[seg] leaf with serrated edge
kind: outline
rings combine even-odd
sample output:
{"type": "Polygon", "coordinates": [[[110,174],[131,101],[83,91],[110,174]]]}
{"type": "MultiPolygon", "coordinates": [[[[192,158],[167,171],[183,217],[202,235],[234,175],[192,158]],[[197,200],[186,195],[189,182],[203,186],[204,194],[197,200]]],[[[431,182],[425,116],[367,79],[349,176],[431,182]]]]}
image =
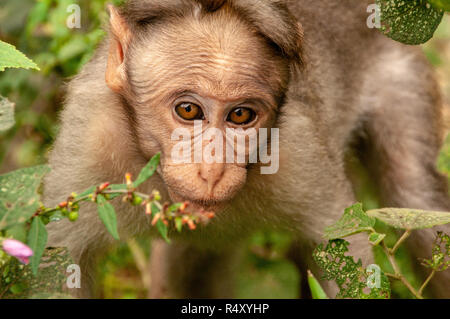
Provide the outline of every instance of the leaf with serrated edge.
{"type": "Polygon", "coordinates": [[[113,237],[114,239],[119,240],[119,236],[117,228],[117,218],[115,210],[113,206],[107,201],[103,195],[98,195],[97,197],[98,211],[99,216],[102,221],[109,232],[113,237]]]}
{"type": "Polygon", "coordinates": [[[329,240],[347,237],[348,236],[362,232],[368,231],[372,231],[375,224],[375,219],[371,218],[363,211],[362,204],[358,203],[346,209],[342,217],[334,224],[326,228],[324,234],[324,238],[329,240]]]}
{"type": "Polygon", "coordinates": [[[0,71],[4,71],[6,67],[7,68],[17,68],[34,69],[39,70],[39,68],[33,61],[26,57],[23,53],[19,51],[12,45],[7,43],[0,40],[0,71]]]}
{"type": "Polygon", "coordinates": [[[438,232],[432,249],[432,258],[428,260],[429,259],[422,259],[422,265],[428,268],[430,268],[436,271],[446,271],[450,266],[450,236],[442,232],[438,232]]]}
{"type": "Polygon", "coordinates": [[[157,153],[141,171],[137,179],[133,184],[136,188],[146,181],[152,176],[153,176],[159,164],[160,160],[160,153],[157,153]]]}
{"type": "Polygon", "coordinates": [[[381,31],[387,36],[395,40],[406,44],[415,45],[424,43],[431,39],[435,31],[439,25],[442,19],[444,11],[431,6],[426,0],[375,0],[380,9],[381,21],[381,31]]]}
{"type": "Polygon", "coordinates": [[[339,288],[339,292],[336,298],[369,299],[390,299],[390,286],[389,281],[384,273],[380,270],[380,288],[371,288],[367,295],[364,291],[367,286],[367,282],[369,274],[362,268],[362,263],[360,259],[355,263],[353,256],[347,256],[349,243],[341,239],[336,239],[328,242],[325,248],[322,243],[316,248],[313,254],[313,259],[323,271],[322,279],[335,281],[339,288]]]}
{"type": "Polygon", "coordinates": [[[38,166],[19,170],[0,176],[0,230],[8,229],[16,225],[25,223],[36,211],[39,207],[40,196],[38,193],[38,189],[41,183],[43,176],[51,170],[46,166],[38,166]]]}
{"type": "Polygon", "coordinates": [[[376,209],[367,211],[367,214],[372,217],[376,218],[395,228],[409,230],[431,228],[433,227],[450,223],[450,212],[438,212],[421,210],[404,208],[383,208],[381,209],[376,209]]]}
{"type": "Polygon", "coordinates": [[[383,241],[386,236],[385,234],[382,234],[374,232],[369,235],[369,241],[373,246],[377,246],[378,245],[383,241]]]}
{"type": "Polygon", "coordinates": [[[45,226],[39,217],[35,217],[32,222],[28,235],[27,244],[31,248],[33,252],[33,256],[31,256],[30,261],[30,266],[34,275],[37,275],[38,270],[41,259],[47,243],[47,231],[45,226]]]}
{"type": "Polygon", "coordinates": [[[35,298],[36,294],[41,296],[44,294],[55,296],[59,298],[71,292],[67,285],[67,272],[68,266],[74,263],[67,248],[48,248],[44,251],[39,268],[38,273],[35,277],[32,273],[30,265],[23,265],[17,259],[12,259],[8,266],[9,267],[8,276],[0,276],[0,287],[6,287],[11,284],[19,285],[24,288],[19,293],[9,290],[2,295],[2,299],[22,299],[35,298]]]}

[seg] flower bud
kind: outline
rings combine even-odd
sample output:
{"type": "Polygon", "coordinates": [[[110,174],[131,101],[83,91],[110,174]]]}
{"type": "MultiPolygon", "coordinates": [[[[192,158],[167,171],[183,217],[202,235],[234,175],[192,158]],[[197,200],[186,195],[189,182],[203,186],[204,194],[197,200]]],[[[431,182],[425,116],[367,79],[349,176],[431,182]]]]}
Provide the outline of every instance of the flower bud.
{"type": "Polygon", "coordinates": [[[180,212],[183,213],[184,213],[189,204],[188,202],[183,202],[185,203],[182,203],[179,209],[180,212]]]}
{"type": "Polygon", "coordinates": [[[146,215],[150,215],[151,216],[152,214],[151,203],[146,203],[145,208],[145,213],[146,215]]]}
{"type": "Polygon", "coordinates": [[[100,185],[98,191],[101,192],[107,189],[110,185],[110,183],[104,183],[100,185]]]}
{"type": "Polygon", "coordinates": [[[66,200],[65,202],[61,202],[58,206],[60,208],[66,208],[68,206],[68,202],[66,200]]]}
{"type": "Polygon", "coordinates": [[[188,226],[190,230],[194,230],[196,229],[196,225],[195,224],[190,218],[187,222],[188,226]]]}
{"type": "Polygon", "coordinates": [[[161,217],[161,213],[156,213],[154,217],[151,224],[153,225],[151,226],[155,226],[158,221],[161,217]]]}
{"type": "Polygon", "coordinates": [[[128,186],[132,186],[132,177],[131,173],[127,173],[125,176],[126,181],[126,185],[128,186]]]}

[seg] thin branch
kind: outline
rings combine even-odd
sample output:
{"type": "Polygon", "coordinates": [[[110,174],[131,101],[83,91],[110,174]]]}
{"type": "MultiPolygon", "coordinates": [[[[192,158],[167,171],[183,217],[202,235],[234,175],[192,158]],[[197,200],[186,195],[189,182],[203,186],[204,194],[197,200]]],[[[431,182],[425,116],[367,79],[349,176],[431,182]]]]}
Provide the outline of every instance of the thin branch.
{"type": "Polygon", "coordinates": [[[389,273],[385,273],[386,276],[396,280],[400,280],[401,278],[397,275],[389,273]]]}
{"type": "Polygon", "coordinates": [[[389,260],[394,270],[395,276],[399,278],[397,279],[400,280],[417,299],[423,299],[423,296],[418,292],[416,290],[402,274],[401,275],[400,269],[398,265],[392,252],[393,250],[389,249],[384,241],[383,240],[382,245],[383,249],[389,260]]]}
{"type": "Polygon", "coordinates": [[[426,287],[431,280],[434,276],[436,274],[436,270],[433,270],[423,284],[419,290],[419,294],[423,295],[422,294],[423,292],[426,287]]]}
{"type": "Polygon", "coordinates": [[[150,272],[147,271],[147,267],[148,267],[147,263],[147,258],[144,253],[143,251],[135,239],[131,239],[127,241],[127,242],[134,259],[136,263],[136,265],[140,272],[141,276],[141,280],[143,284],[147,291],[150,291],[151,283],[151,279],[150,272]]]}
{"type": "Polygon", "coordinates": [[[411,234],[411,230],[406,230],[400,238],[396,243],[392,249],[390,249],[390,253],[391,252],[393,256],[394,255],[400,246],[411,234]]]}

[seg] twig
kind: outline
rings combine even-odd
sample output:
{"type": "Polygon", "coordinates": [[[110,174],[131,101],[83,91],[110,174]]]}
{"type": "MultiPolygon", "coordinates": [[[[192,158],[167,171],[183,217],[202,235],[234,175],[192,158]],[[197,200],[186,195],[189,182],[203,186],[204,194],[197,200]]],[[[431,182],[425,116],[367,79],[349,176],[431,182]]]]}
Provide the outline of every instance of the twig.
{"type": "Polygon", "coordinates": [[[400,280],[400,277],[397,275],[389,273],[385,273],[386,276],[396,280],[400,280]]]}
{"type": "Polygon", "coordinates": [[[127,241],[127,243],[136,263],[136,265],[140,272],[142,282],[147,291],[150,291],[151,285],[151,278],[150,273],[151,272],[147,271],[148,265],[147,258],[139,245],[135,239],[131,239],[127,241]]]}
{"type": "Polygon", "coordinates": [[[406,230],[400,238],[396,243],[392,249],[390,249],[390,253],[391,252],[393,256],[398,249],[401,244],[411,235],[411,230],[406,230]]]}
{"type": "Polygon", "coordinates": [[[436,274],[436,270],[433,270],[427,278],[419,290],[419,294],[422,294],[424,290],[428,284],[434,276],[436,274]]]}
{"type": "MultiPolygon", "coordinates": [[[[401,275],[400,269],[396,261],[393,252],[392,254],[393,248],[392,250],[388,248],[385,242],[383,240],[382,245],[383,249],[389,260],[394,270],[395,275],[410,291],[417,299],[423,299],[423,296],[418,292],[416,290],[402,274],[401,275]]],[[[396,244],[394,247],[397,246],[396,244]]]]}

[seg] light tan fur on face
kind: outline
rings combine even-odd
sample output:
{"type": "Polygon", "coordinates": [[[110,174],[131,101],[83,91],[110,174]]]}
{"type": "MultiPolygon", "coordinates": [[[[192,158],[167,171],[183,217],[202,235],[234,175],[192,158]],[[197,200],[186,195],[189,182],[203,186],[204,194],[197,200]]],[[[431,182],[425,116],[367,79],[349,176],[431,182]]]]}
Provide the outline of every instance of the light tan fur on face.
{"type": "Polygon", "coordinates": [[[171,156],[172,149],[177,142],[169,140],[174,129],[181,127],[192,129],[192,124],[180,122],[173,113],[176,99],[181,100],[183,95],[197,96],[207,118],[203,128],[217,128],[225,134],[226,125],[225,121],[231,105],[238,105],[243,102],[257,100],[259,104],[252,104],[258,112],[258,122],[251,126],[256,129],[273,125],[277,108],[276,96],[280,92],[287,75],[282,72],[289,68],[280,58],[275,56],[265,41],[250,26],[225,7],[220,11],[209,16],[189,16],[173,23],[150,28],[147,39],[140,41],[131,48],[129,54],[128,73],[133,91],[135,112],[138,124],[137,133],[143,153],[150,155],[158,151],[162,151],[162,174],[173,200],[189,200],[210,209],[218,208],[231,199],[245,184],[247,172],[245,165],[231,164],[215,164],[199,163],[176,165],[172,163],[171,156]],[[159,145],[155,150],[153,140],[157,141],[159,145]],[[145,141],[151,140],[151,146],[145,141]]]}

